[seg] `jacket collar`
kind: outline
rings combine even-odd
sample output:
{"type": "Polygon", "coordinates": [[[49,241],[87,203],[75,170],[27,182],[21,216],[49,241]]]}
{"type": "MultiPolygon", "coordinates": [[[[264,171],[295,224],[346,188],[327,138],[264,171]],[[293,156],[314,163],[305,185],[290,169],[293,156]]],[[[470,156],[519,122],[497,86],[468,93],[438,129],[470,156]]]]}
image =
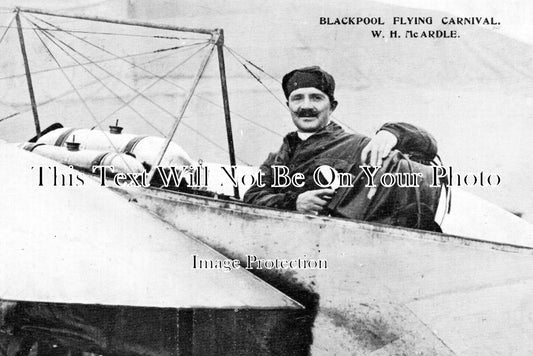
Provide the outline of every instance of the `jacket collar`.
{"type": "MultiPolygon", "coordinates": [[[[334,134],[336,134],[344,132],[343,128],[339,125],[332,121],[330,123],[319,130],[309,137],[308,140],[312,139],[315,137],[321,137],[325,135],[334,134]]],[[[298,136],[297,132],[295,131],[290,133],[286,136],[286,139],[291,143],[296,142],[300,142],[302,141],[298,136]]]]}

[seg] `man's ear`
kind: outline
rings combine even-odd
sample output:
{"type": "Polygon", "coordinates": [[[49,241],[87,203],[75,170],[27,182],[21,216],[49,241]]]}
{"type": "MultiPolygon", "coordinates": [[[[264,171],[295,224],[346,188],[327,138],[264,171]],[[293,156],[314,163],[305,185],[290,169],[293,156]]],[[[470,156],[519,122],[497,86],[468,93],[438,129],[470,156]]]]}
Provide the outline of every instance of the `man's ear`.
{"type": "Polygon", "coordinates": [[[330,107],[332,112],[337,108],[338,103],[335,99],[332,103],[331,101],[330,107]]]}

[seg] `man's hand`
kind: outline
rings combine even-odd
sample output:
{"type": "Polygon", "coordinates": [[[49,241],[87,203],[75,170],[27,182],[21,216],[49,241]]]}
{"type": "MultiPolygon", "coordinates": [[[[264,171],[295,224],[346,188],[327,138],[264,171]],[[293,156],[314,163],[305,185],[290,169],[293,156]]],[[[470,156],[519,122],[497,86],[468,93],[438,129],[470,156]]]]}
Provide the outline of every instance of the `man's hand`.
{"type": "Polygon", "coordinates": [[[363,150],[361,154],[361,161],[363,164],[367,163],[372,166],[380,166],[383,159],[385,159],[396,145],[398,141],[395,135],[385,130],[380,130],[374,137],[363,150]]]}
{"type": "Polygon", "coordinates": [[[323,211],[324,207],[328,204],[336,190],[324,188],[326,189],[310,190],[298,195],[296,202],[296,210],[300,212],[309,213],[313,213],[317,214],[323,211]]]}

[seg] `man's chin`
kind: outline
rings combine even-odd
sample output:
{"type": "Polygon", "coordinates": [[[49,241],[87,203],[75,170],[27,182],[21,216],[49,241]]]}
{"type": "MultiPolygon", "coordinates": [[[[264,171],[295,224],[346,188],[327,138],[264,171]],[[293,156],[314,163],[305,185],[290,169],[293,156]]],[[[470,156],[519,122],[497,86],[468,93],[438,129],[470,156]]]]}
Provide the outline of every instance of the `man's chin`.
{"type": "Polygon", "coordinates": [[[299,131],[302,132],[310,133],[315,132],[319,130],[323,127],[327,125],[327,122],[323,122],[319,117],[299,117],[297,118],[293,118],[293,122],[299,131]]]}
{"type": "Polygon", "coordinates": [[[308,121],[309,122],[304,121],[300,122],[300,126],[299,124],[298,127],[299,131],[306,132],[315,132],[321,129],[324,125],[316,120],[308,121]]]}
{"type": "Polygon", "coordinates": [[[302,116],[304,117],[299,117],[299,120],[305,122],[314,122],[318,120],[319,120],[317,116],[302,116]]]}
{"type": "Polygon", "coordinates": [[[300,126],[299,128],[298,126],[298,131],[304,133],[312,133],[316,132],[320,130],[320,127],[314,126],[310,127],[300,126]]]}
{"type": "Polygon", "coordinates": [[[318,127],[319,125],[318,119],[314,117],[307,117],[303,118],[299,118],[300,126],[312,128],[313,127],[318,127]]]}

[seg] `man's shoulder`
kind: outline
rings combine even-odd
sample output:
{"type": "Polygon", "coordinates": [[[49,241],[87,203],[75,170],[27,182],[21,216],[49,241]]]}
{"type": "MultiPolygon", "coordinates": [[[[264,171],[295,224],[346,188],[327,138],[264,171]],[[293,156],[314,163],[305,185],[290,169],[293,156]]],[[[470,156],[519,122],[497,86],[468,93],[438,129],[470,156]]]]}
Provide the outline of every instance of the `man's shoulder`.
{"type": "Polygon", "coordinates": [[[329,136],[333,138],[350,141],[357,142],[363,142],[369,138],[365,135],[361,134],[357,132],[348,132],[338,124],[332,121],[326,128],[326,136],[330,135],[329,136]]]}
{"type": "MultiPolygon", "coordinates": [[[[355,132],[348,132],[338,124],[332,122],[307,139],[309,148],[317,144],[324,144],[325,142],[334,143],[334,142],[355,145],[359,145],[367,143],[369,140],[368,136],[355,132]]],[[[293,131],[284,136],[282,144],[278,152],[291,151],[301,143],[302,141],[297,132],[293,131]]]]}

